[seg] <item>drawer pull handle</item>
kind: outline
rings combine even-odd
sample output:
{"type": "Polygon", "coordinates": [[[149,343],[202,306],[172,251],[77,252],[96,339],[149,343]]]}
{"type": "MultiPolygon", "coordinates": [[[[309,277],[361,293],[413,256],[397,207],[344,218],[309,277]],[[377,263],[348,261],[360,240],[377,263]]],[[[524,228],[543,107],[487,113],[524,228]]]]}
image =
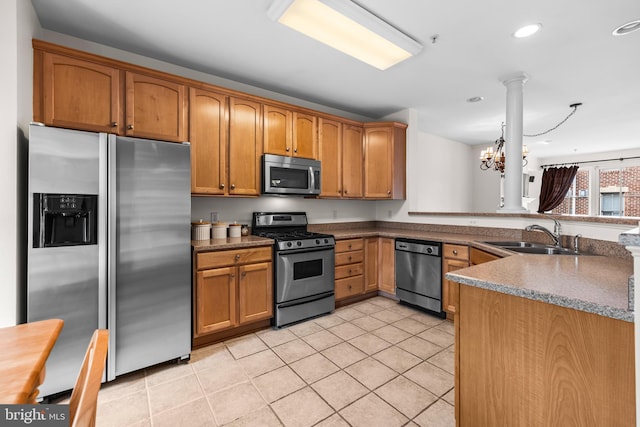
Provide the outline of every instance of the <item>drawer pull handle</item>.
{"type": "Polygon", "coordinates": [[[235,259],[237,262],[240,258],[240,255],[238,254],[235,255],[235,259]]]}
{"type": "Polygon", "coordinates": [[[290,151],[290,147],[286,147],[286,152],[289,152],[290,151]]]}
{"type": "Polygon", "coordinates": [[[350,255],[348,259],[349,259],[350,262],[352,259],[352,258],[350,255]]]}
{"type": "Polygon", "coordinates": [[[111,125],[112,127],[116,127],[118,126],[118,122],[112,122],[111,125]]]}
{"type": "Polygon", "coordinates": [[[126,127],[130,130],[134,129],[134,125],[132,124],[130,124],[126,127]]]}
{"type": "Polygon", "coordinates": [[[231,274],[230,277],[230,279],[234,279],[235,278],[235,274],[231,274]]]}
{"type": "Polygon", "coordinates": [[[458,251],[457,250],[453,250],[453,254],[456,255],[458,254],[458,251]]]}
{"type": "Polygon", "coordinates": [[[230,188],[232,189],[230,190],[234,190],[236,188],[235,184],[231,184],[230,188]]]}
{"type": "Polygon", "coordinates": [[[225,188],[225,184],[223,183],[221,184],[220,185],[220,189],[224,189],[225,188]]]}
{"type": "Polygon", "coordinates": [[[351,268],[350,270],[349,268],[348,273],[351,274],[352,272],[351,268]]]}
{"type": "Polygon", "coordinates": [[[241,276],[243,279],[246,275],[246,272],[243,271],[241,274],[241,276]]]}

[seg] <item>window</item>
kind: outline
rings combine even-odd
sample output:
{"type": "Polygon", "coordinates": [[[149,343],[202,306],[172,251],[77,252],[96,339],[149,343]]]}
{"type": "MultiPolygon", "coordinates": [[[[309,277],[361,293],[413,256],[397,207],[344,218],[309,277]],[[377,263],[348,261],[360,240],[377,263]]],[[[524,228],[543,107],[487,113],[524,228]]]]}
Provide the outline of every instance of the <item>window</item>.
{"type": "Polygon", "coordinates": [[[608,216],[640,217],[640,166],[614,167],[603,165],[589,165],[581,166],[571,187],[562,204],[553,210],[553,214],[608,216]]]}
{"type": "Polygon", "coordinates": [[[580,168],[578,171],[571,187],[567,193],[563,202],[559,206],[552,210],[553,214],[589,215],[589,175],[590,177],[589,170],[580,168]]]}
{"type": "Polygon", "coordinates": [[[623,199],[619,193],[602,193],[600,199],[600,215],[605,216],[623,216],[623,209],[622,205],[623,199]]]}

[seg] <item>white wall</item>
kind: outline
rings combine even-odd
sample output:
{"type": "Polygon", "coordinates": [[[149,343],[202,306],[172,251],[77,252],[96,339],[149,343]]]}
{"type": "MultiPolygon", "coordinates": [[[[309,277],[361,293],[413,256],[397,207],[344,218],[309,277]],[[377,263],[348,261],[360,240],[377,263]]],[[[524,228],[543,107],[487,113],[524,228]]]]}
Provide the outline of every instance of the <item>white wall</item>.
{"type": "MultiPolygon", "coordinates": [[[[21,0],[5,0],[0,3],[0,40],[2,40],[2,51],[3,65],[0,69],[0,91],[3,95],[0,99],[0,183],[4,200],[17,201],[16,177],[17,171],[16,129],[17,117],[17,103],[18,91],[16,86],[18,65],[17,40],[17,3],[21,0]]],[[[0,268],[3,273],[0,291],[0,327],[16,324],[17,276],[17,213],[15,209],[0,209],[0,234],[2,238],[2,245],[0,251],[0,268]]]]}
{"type": "Polygon", "coordinates": [[[1,56],[4,62],[0,68],[0,113],[0,186],[4,205],[0,212],[0,270],[2,274],[0,285],[0,327],[17,324],[23,314],[21,310],[24,292],[25,238],[22,233],[24,221],[23,202],[24,192],[24,141],[18,138],[19,130],[25,131],[32,114],[32,61],[31,38],[39,32],[40,28],[30,1],[18,0],[3,0],[0,4],[0,24],[1,56]]]}

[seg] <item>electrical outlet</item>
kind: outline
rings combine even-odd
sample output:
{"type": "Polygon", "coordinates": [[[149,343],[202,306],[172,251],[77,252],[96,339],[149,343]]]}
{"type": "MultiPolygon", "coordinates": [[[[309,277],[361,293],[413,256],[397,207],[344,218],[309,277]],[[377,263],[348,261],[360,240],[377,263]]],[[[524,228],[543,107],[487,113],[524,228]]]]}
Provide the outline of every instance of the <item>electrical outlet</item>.
{"type": "Polygon", "coordinates": [[[210,220],[212,224],[215,223],[217,223],[219,218],[218,216],[218,212],[214,211],[210,212],[210,220]]]}

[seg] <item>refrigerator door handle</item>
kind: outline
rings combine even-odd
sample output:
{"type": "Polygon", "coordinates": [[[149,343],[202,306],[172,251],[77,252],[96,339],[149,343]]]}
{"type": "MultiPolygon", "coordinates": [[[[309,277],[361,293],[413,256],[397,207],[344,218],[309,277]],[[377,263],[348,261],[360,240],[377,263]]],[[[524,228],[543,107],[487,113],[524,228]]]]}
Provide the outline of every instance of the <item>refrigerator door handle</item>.
{"type": "Polygon", "coordinates": [[[107,284],[107,318],[109,333],[109,349],[107,359],[107,381],[115,380],[116,374],[116,292],[116,282],[117,250],[116,238],[117,232],[117,185],[116,162],[116,139],[115,135],[109,134],[106,143],[106,155],[108,172],[106,175],[108,204],[107,245],[108,249],[107,266],[107,275],[108,279],[107,284]]]}

